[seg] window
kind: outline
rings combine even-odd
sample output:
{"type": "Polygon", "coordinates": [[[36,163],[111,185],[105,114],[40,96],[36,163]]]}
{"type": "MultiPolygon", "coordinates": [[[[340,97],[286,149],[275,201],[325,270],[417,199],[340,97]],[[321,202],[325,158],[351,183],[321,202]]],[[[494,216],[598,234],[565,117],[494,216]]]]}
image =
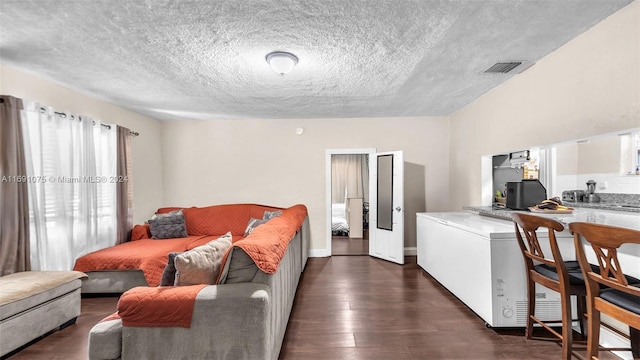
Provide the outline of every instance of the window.
{"type": "Polygon", "coordinates": [[[70,270],[78,256],[115,244],[116,232],[116,184],[113,180],[116,175],[116,131],[90,118],[73,114],[59,112],[26,100],[22,118],[29,189],[30,241],[32,270],[70,270]]]}

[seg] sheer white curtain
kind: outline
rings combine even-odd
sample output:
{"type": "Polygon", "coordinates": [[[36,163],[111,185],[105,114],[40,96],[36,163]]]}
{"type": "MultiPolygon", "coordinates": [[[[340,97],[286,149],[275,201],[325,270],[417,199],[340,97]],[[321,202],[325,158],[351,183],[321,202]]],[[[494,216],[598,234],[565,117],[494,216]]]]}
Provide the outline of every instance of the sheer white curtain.
{"type": "Polygon", "coordinates": [[[89,252],[115,244],[116,234],[116,142],[116,132],[87,117],[57,111],[26,100],[22,116],[29,190],[30,218],[30,241],[32,270],[71,270],[76,258],[89,252]]]}
{"type": "Polygon", "coordinates": [[[366,155],[354,154],[343,154],[341,155],[332,155],[332,203],[344,203],[347,198],[362,198],[368,203],[369,181],[368,160],[366,155]]]}

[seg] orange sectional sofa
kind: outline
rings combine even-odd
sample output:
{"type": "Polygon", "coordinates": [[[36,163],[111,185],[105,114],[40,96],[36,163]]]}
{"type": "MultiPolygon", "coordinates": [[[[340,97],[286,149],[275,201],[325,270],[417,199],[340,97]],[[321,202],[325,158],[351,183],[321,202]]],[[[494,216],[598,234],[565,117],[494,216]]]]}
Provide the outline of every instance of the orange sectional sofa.
{"type": "MultiPolygon", "coordinates": [[[[300,277],[306,262],[310,239],[307,209],[303,204],[284,209],[254,204],[235,204],[183,209],[187,237],[172,239],[149,239],[151,234],[145,226],[138,226],[130,243],[115,246],[78,259],[75,266],[91,277],[93,273],[105,272],[111,274],[138,272],[145,284],[124,291],[118,303],[118,312],[93,326],[89,335],[88,358],[92,360],[107,359],[277,359],[281,347],[300,277]],[[232,243],[224,255],[221,274],[214,284],[202,284],[183,286],[155,286],[162,274],[158,271],[167,264],[167,251],[183,251],[219,241],[211,241],[228,232],[232,233],[232,243]],[[258,226],[245,237],[245,232],[251,219],[262,219],[265,211],[281,211],[280,215],[258,226]],[[121,256],[133,252],[139,256],[121,256]]],[[[114,289],[114,282],[100,292],[114,289]]],[[[176,209],[160,209],[159,214],[176,209]]],[[[97,283],[91,290],[100,290],[97,283]]]]}

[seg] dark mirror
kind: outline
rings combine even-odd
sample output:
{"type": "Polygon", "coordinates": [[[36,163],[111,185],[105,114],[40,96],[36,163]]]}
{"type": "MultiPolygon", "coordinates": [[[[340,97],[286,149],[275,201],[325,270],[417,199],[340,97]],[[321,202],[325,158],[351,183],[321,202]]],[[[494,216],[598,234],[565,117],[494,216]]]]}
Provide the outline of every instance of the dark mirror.
{"type": "Polygon", "coordinates": [[[393,207],[393,154],[387,155],[378,155],[377,160],[377,228],[392,231],[393,207]]]}

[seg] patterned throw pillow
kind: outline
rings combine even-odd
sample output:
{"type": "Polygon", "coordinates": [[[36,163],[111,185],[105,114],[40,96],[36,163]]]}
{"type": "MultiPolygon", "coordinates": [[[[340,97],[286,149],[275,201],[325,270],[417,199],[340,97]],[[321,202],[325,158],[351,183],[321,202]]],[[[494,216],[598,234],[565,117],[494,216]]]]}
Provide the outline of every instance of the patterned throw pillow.
{"type": "Polygon", "coordinates": [[[164,214],[158,214],[148,221],[150,228],[150,232],[152,236],[152,239],[159,239],[180,238],[188,236],[183,212],[181,209],[164,214]]]}
{"type": "Polygon", "coordinates": [[[259,219],[251,218],[246,228],[244,235],[244,237],[247,237],[256,227],[265,223],[269,220],[267,219],[259,219]]]}
{"type": "Polygon", "coordinates": [[[272,211],[274,212],[266,211],[264,212],[263,217],[264,220],[268,220],[278,216],[282,214],[282,211],[280,210],[276,211],[272,211]]]}
{"type": "Polygon", "coordinates": [[[205,284],[215,284],[221,269],[222,261],[225,253],[230,246],[232,237],[231,231],[219,238],[211,241],[204,245],[196,247],[175,257],[174,264],[177,271],[176,274],[175,285],[179,286],[205,284]]]}

